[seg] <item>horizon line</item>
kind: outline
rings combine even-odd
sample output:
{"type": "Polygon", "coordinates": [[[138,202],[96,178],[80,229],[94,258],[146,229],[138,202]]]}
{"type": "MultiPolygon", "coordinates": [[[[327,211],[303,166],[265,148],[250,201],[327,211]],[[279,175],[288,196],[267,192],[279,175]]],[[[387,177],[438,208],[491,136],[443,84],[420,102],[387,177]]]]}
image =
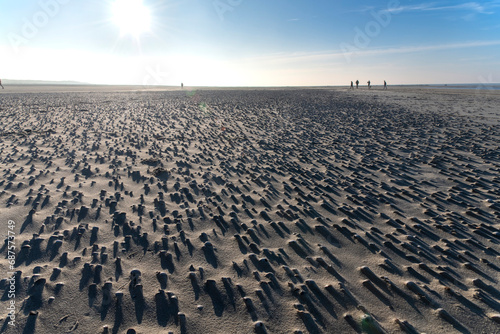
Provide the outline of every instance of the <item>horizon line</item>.
{"type": "MultiPolygon", "coordinates": [[[[68,80],[60,80],[56,81],[44,80],[5,79],[2,79],[2,83],[14,86],[109,86],[132,87],[157,88],[165,87],[174,88],[181,88],[181,85],[154,85],[132,84],[117,84],[91,83],[68,80]],[[10,80],[13,83],[9,83],[10,80]]],[[[194,85],[190,86],[184,85],[184,89],[193,88],[193,87],[200,88],[206,87],[207,88],[267,88],[308,87],[312,88],[331,87],[350,87],[350,84],[328,84],[326,85],[238,85],[234,86],[216,85],[194,85]]],[[[449,83],[395,83],[393,84],[387,83],[388,86],[441,86],[468,85],[483,86],[500,85],[500,82],[490,82],[486,83],[482,82],[471,82],[449,83]]],[[[371,86],[385,86],[382,84],[371,84],[371,86]]],[[[359,87],[366,87],[365,83],[359,87]]]]}

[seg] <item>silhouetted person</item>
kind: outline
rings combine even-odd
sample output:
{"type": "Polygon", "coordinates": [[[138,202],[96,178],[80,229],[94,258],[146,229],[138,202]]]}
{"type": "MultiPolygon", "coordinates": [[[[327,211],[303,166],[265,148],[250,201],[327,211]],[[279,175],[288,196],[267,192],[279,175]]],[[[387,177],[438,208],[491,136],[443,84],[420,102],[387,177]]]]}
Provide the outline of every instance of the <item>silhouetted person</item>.
{"type": "Polygon", "coordinates": [[[353,85],[353,81],[351,81],[351,84],[350,89],[354,89],[353,85]]]}
{"type": "Polygon", "coordinates": [[[181,83],[181,89],[183,89],[183,83],[181,83]]]}
{"type": "Polygon", "coordinates": [[[387,84],[385,80],[384,81],[384,90],[388,89],[387,88],[387,84]]]}
{"type": "Polygon", "coordinates": [[[356,80],[356,89],[358,89],[359,84],[359,80],[356,80]]]}
{"type": "Polygon", "coordinates": [[[3,90],[4,88],[4,87],[1,82],[1,78],[0,80],[0,85],[2,88],[3,90]]]}
{"type": "Polygon", "coordinates": [[[367,82],[369,90],[370,88],[371,90],[371,84],[370,80],[368,81],[367,82]]]}

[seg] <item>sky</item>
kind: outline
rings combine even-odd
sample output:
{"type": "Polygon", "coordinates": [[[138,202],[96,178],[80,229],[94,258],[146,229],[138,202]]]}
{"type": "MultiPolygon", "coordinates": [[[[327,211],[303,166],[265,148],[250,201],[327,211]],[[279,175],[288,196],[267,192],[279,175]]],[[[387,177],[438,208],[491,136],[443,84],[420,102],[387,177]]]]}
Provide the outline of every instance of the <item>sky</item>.
{"type": "Polygon", "coordinates": [[[364,84],[369,80],[376,86],[386,80],[389,84],[429,84],[476,83],[482,85],[500,82],[500,0],[484,1],[366,0],[130,0],[0,0],[0,79],[77,81],[95,84],[155,85],[218,86],[312,86],[347,85],[356,80],[364,84]]]}

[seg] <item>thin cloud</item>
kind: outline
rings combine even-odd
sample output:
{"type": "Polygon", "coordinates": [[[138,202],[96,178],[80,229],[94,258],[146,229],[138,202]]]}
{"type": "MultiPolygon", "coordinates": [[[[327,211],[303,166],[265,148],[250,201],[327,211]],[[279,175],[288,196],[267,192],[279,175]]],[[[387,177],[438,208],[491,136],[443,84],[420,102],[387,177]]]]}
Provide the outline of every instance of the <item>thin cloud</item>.
{"type": "MultiPolygon", "coordinates": [[[[355,51],[347,54],[350,56],[365,56],[380,55],[399,54],[446,50],[493,46],[500,45],[500,40],[493,40],[491,41],[471,41],[469,42],[433,45],[406,46],[397,48],[395,47],[376,49],[366,49],[355,51]]],[[[277,54],[260,57],[248,58],[245,60],[259,62],[281,64],[286,63],[319,62],[323,61],[324,62],[331,61],[338,58],[342,58],[346,56],[345,52],[337,51],[323,52],[308,52],[289,54],[277,54]]]]}
{"type": "Polygon", "coordinates": [[[481,4],[477,2],[470,2],[447,6],[440,6],[435,3],[423,3],[416,5],[406,6],[402,6],[395,8],[386,10],[392,12],[397,12],[426,11],[441,11],[452,10],[458,11],[463,10],[481,14],[494,14],[495,12],[490,10],[496,7],[500,7],[500,2],[498,1],[486,2],[488,3],[481,4]]]}
{"type": "Polygon", "coordinates": [[[496,40],[492,41],[476,41],[461,43],[457,43],[438,45],[416,46],[409,46],[398,48],[375,49],[369,50],[364,50],[354,53],[357,55],[375,55],[394,54],[409,53],[431,51],[446,50],[467,48],[482,47],[500,45],[500,40],[496,40]]]}
{"type": "Polygon", "coordinates": [[[365,6],[359,9],[355,9],[343,11],[343,13],[364,13],[370,11],[375,10],[376,7],[372,6],[365,6]]]}
{"type": "MultiPolygon", "coordinates": [[[[500,0],[495,0],[484,3],[472,2],[461,3],[452,5],[447,5],[437,2],[429,2],[411,5],[402,6],[386,9],[382,9],[382,12],[388,12],[398,14],[404,12],[421,12],[444,11],[466,11],[471,12],[474,14],[495,14],[492,8],[500,7],[500,0]]],[[[343,13],[365,13],[377,10],[375,6],[365,6],[361,8],[346,11],[343,13]]]]}

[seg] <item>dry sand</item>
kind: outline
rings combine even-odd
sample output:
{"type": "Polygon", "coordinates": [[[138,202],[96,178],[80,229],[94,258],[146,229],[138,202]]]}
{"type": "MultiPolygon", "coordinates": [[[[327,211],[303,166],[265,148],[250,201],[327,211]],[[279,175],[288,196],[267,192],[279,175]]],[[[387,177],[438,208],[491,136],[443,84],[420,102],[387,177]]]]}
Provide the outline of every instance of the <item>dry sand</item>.
{"type": "Polygon", "coordinates": [[[136,88],[111,89],[23,88],[6,87],[0,94],[0,232],[5,238],[12,226],[15,260],[10,270],[8,240],[2,245],[0,332],[11,333],[381,333],[500,333],[500,106],[500,92],[411,88],[371,89],[241,89],[149,91],[136,88]],[[8,307],[15,300],[15,325],[11,327],[8,307]],[[12,289],[7,273],[16,272],[12,289]]]}

